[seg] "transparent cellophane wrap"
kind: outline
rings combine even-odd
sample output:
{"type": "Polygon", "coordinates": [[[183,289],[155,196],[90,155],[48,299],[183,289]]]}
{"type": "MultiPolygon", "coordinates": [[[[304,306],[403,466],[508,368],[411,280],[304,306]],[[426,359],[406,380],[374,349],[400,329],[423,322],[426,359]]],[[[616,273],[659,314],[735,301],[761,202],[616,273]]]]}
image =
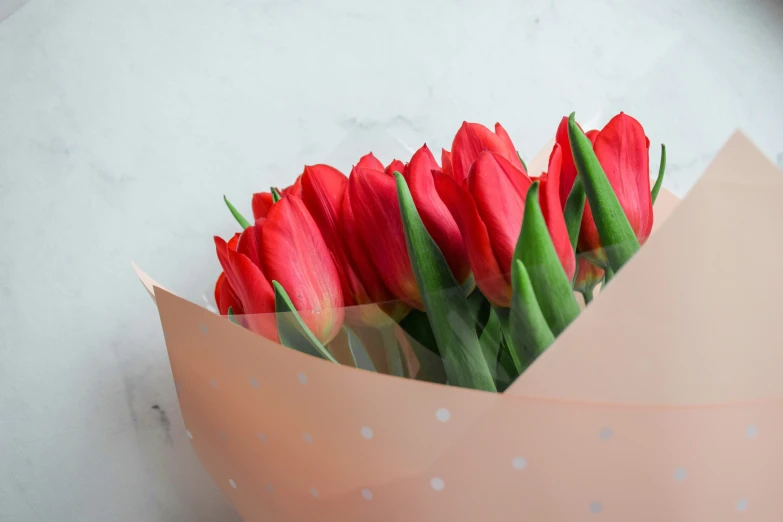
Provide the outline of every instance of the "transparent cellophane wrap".
{"type": "Polygon", "coordinates": [[[515,521],[567,522],[596,519],[619,522],[783,520],[783,335],[780,296],[783,292],[782,174],[739,132],[731,138],[683,201],[663,191],[656,203],[656,229],[647,243],[544,355],[500,395],[374,373],[331,363],[281,346],[169,292],[139,271],[140,278],[157,302],[187,434],[201,462],[246,522],[515,521]]]}

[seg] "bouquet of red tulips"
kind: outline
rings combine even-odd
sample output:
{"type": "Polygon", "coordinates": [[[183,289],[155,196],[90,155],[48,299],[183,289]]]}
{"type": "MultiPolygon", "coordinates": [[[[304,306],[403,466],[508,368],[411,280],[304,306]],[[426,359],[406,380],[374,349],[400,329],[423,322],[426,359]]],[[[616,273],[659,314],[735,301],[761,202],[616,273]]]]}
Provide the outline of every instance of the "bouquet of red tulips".
{"type": "Polygon", "coordinates": [[[496,124],[494,132],[478,123],[464,123],[455,135],[450,152],[443,149],[440,164],[425,144],[406,163],[396,159],[386,166],[370,153],[360,159],[347,176],[327,164],[307,166],[292,186],[252,195],[252,223],[226,200],[242,229],[228,241],[215,237],[218,258],[223,269],[214,290],[219,313],[262,336],[312,356],[366,370],[487,391],[503,391],[563,332],[582,310],[579,294],[588,305],[598,284],[606,285],[649,237],[653,222],[653,203],[664,179],[665,149],[662,145],[660,169],[651,189],[648,139],[640,122],[621,112],[602,129],[583,132],[573,115],[561,120],[545,173],[530,173],[503,126],[496,124]]]}

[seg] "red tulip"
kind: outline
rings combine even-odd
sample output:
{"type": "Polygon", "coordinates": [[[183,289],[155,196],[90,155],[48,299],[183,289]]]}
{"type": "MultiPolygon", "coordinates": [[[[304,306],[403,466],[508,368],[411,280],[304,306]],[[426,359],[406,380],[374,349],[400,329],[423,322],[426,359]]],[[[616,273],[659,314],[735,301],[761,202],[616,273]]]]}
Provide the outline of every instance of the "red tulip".
{"type": "MultiPolygon", "coordinates": [[[[467,248],[468,257],[478,286],[488,299],[495,305],[506,307],[510,306],[511,294],[510,272],[512,259],[522,225],[526,195],[532,181],[525,172],[502,155],[488,151],[482,151],[471,167],[469,174],[461,187],[454,179],[441,174],[435,176],[437,191],[457,221],[467,248]]],[[[549,173],[543,176],[542,205],[553,242],[556,246],[569,242],[563,215],[559,207],[556,181],[559,177],[559,154],[552,154],[549,173]]],[[[564,252],[561,258],[568,276],[573,277],[575,262],[569,245],[570,255],[564,252]]],[[[563,248],[557,248],[559,254],[563,248]]]]}
{"type": "Polygon", "coordinates": [[[349,179],[336,169],[327,165],[306,166],[302,179],[302,187],[303,201],[318,227],[326,244],[334,258],[340,280],[345,306],[372,302],[365,289],[349,258],[341,224],[340,210],[349,179]]]}
{"type": "MultiPolygon", "coordinates": [[[[360,309],[361,319],[366,323],[372,325],[381,325],[387,323],[390,317],[395,322],[403,318],[411,310],[408,306],[397,299],[386,287],[366,247],[353,211],[350,198],[350,190],[345,190],[340,211],[341,224],[340,228],[350,263],[363,286],[367,297],[357,294],[353,297],[357,304],[364,305],[376,302],[384,313],[380,314],[372,307],[365,306],[360,309]]],[[[363,164],[371,162],[369,157],[363,164]]]]}
{"type": "Polygon", "coordinates": [[[302,319],[320,341],[327,343],[339,333],[344,317],[344,304],[339,275],[331,254],[315,221],[300,198],[294,195],[287,195],[272,206],[262,227],[259,239],[260,255],[264,273],[269,281],[276,281],[285,289],[296,309],[301,312],[302,319]]]}
{"type": "Polygon", "coordinates": [[[468,279],[471,271],[461,234],[447,207],[442,202],[434,186],[433,172],[439,172],[440,168],[429,149],[425,145],[415,153],[407,167],[395,160],[384,172],[377,168],[378,162],[373,158],[365,156],[354,169],[349,180],[349,204],[355,219],[354,223],[363,242],[361,246],[367,250],[385,285],[395,296],[412,306],[422,310],[423,306],[408,254],[399,208],[395,179],[387,173],[393,170],[403,173],[408,183],[415,203],[426,228],[443,253],[456,279],[461,283],[468,279]]]}
{"type": "MultiPolygon", "coordinates": [[[[562,207],[564,208],[577,175],[576,168],[570,146],[570,141],[568,135],[568,117],[563,117],[558,127],[556,134],[556,144],[560,146],[562,153],[562,164],[560,186],[560,198],[562,207]]],[[[593,144],[599,131],[593,130],[589,130],[586,134],[593,144]]]]}
{"type": "Polygon", "coordinates": [[[556,251],[569,280],[573,278],[576,268],[576,261],[573,247],[570,241],[560,198],[560,191],[563,154],[559,145],[555,144],[549,159],[547,172],[539,177],[540,185],[539,195],[541,208],[556,251]]]}
{"type": "MultiPolygon", "coordinates": [[[[216,236],[215,242],[218,258],[224,270],[226,279],[241,306],[242,313],[246,314],[243,319],[251,330],[277,342],[278,338],[275,318],[273,314],[275,310],[274,295],[272,288],[262,271],[248,256],[232,250],[224,240],[216,236]]],[[[252,231],[253,225],[247,229],[252,231]]]]}
{"type": "Polygon", "coordinates": [[[407,168],[403,171],[417,209],[424,225],[442,252],[456,280],[461,283],[467,280],[471,271],[464,242],[459,228],[449,210],[443,202],[437,192],[432,172],[439,172],[440,168],[430,150],[425,144],[414,154],[407,168]]]}
{"type": "Polygon", "coordinates": [[[460,183],[468,176],[471,166],[481,153],[486,150],[497,154],[503,157],[516,167],[525,170],[507,133],[500,124],[496,123],[494,133],[487,128],[480,124],[464,122],[453,140],[451,155],[451,175],[460,183]]]}
{"type": "MultiPolygon", "coordinates": [[[[611,119],[602,130],[586,133],[593,143],[594,151],[613,188],[631,226],[639,242],[643,244],[651,233],[653,221],[652,202],[650,191],[649,164],[649,142],[640,123],[623,112],[611,119]]],[[[599,236],[594,223],[590,206],[586,203],[579,238],[578,249],[583,252],[594,251],[599,259],[604,257],[599,236]]],[[[564,193],[570,192],[576,173],[566,175],[567,168],[565,162],[561,179],[561,198],[564,193]]],[[[563,148],[570,150],[567,134],[567,117],[558,130],[557,141],[563,148]],[[563,133],[564,124],[566,129],[564,138],[563,133]]]]}
{"type": "MultiPolygon", "coordinates": [[[[358,230],[358,237],[346,238],[352,242],[360,238],[361,243],[352,245],[353,251],[365,249],[375,266],[385,286],[395,296],[416,308],[423,309],[417,285],[408,256],[398,201],[395,178],[386,175],[382,169],[363,167],[358,165],[353,168],[348,185],[348,210],[352,216],[351,226],[358,230]]],[[[368,158],[364,164],[372,162],[368,158]]]]}
{"type": "MultiPolygon", "coordinates": [[[[214,296],[217,307],[221,315],[227,315],[230,307],[233,313],[239,315],[243,313],[240,302],[231,288],[224,272],[221,272],[215,286],[214,296]]],[[[236,233],[227,243],[227,247],[232,250],[236,251],[240,234],[236,233]]]]}

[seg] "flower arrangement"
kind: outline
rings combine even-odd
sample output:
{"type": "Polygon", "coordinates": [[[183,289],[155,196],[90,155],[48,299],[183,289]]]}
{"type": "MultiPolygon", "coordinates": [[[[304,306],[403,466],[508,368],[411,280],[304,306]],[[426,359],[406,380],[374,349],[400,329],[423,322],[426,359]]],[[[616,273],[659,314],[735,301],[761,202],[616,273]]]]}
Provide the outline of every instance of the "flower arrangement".
{"type": "Polygon", "coordinates": [[[215,236],[216,254],[223,270],[215,285],[215,300],[222,316],[270,340],[312,356],[366,370],[491,392],[503,391],[543,353],[592,300],[597,285],[607,285],[649,237],[653,226],[653,205],[663,181],[666,158],[662,145],[660,168],[654,185],[650,179],[649,141],[640,122],[622,112],[611,119],[603,129],[583,132],[572,114],[560,121],[545,173],[530,173],[504,128],[498,123],[493,131],[477,123],[463,123],[453,140],[450,152],[443,149],[440,164],[425,144],[406,162],[395,160],[385,166],[371,153],[359,159],[348,176],[328,165],[309,165],[290,187],[253,194],[251,223],[226,198],[226,202],[242,229],[227,241],[215,236]]]}

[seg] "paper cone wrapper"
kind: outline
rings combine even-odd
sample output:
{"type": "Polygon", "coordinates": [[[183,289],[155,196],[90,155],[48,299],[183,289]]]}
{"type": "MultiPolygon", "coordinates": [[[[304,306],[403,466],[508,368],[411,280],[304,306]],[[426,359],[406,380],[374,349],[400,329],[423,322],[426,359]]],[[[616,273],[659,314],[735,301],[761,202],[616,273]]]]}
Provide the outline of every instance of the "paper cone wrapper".
{"type": "MultiPolygon", "coordinates": [[[[157,302],[187,434],[200,460],[246,522],[371,522],[606,521],[619,522],[783,520],[783,332],[780,328],[783,245],[783,207],[779,204],[783,175],[739,133],[727,143],[697,185],[609,286],[542,357],[503,394],[493,394],[373,373],[331,363],[282,347],[167,291],[142,274],[142,280],[157,302]]],[[[673,208],[677,199],[663,193],[656,206],[659,225],[673,208]]]]}

